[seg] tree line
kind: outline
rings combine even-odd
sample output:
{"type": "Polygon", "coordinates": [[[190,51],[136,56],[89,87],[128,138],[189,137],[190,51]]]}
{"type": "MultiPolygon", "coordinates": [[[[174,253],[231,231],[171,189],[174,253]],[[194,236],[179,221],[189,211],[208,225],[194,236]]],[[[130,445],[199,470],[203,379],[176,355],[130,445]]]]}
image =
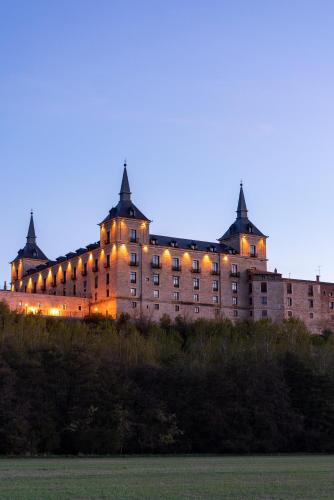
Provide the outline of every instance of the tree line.
{"type": "Polygon", "coordinates": [[[126,315],[114,320],[97,316],[88,317],[84,321],[26,316],[10,312],[4,304],[0,304],[0,453],[25,455],[48,454],[208,453],[334,452],[334,335],[328,330],[320,336],[312,336],[301,322],[293,319],[276,324],[269,321],[232,323],[228,320],[210,321],[206,320],[188,321],[178,317],[174,323],[166,316],[158,324],[142,319],[132,321],[126,315]]]}

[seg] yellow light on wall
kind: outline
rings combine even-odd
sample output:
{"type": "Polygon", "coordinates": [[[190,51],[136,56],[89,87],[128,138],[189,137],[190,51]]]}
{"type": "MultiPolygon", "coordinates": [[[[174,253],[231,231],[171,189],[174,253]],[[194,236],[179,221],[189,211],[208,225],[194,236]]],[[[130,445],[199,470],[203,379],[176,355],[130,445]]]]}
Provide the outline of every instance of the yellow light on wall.
{"type": "Polygon", "coordinates": [[[50,311],[50,315],[53,316],[59,316],[60,314],[60,313],[59,309],[55,308],[51,308],[50,311]]]}
{"type": "Polygon", "coordinates": [[[148,249],[147,245],[144,245],[143,250],[145,253],[149,250],[148,249]]]}
{"type": "Polygon", "coordinates": [[[228,261],[228,257],[226,254],[223,258],[223,261],[226,262],[228,261]]]}
{"type": "Polygon", "coordinates": [[[94,307],[94,312],[98,312],[98,307],[94,307]]]}

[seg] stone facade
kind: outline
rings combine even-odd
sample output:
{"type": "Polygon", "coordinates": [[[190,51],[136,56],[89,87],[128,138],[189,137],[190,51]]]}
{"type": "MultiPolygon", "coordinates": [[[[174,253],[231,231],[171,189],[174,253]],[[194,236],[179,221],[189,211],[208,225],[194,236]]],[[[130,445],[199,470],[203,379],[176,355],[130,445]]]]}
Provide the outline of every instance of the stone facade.
{"type": "Polygon", "coordinates": [[[11,277],[12,303],[18,311],[17,303],[30,303],[26,297],[41,305],[40,310],[46,315],[57,303],[63,315],[80,315],[78,309],[81,304],[81,312],[94,312],[115,317],[124,312],[134,316],[145,316],[158,321],[165,313],[173,319],[180,315],[188,319],[224,317],[234,320],[251,318],[255,320],[269,318],[277,322],[292,316],[300,317],[313,332],[318,333],[326,327],[334,327],[334,285],[300,280],[286,280],[280,274],[267,272],[266,237],[249,219],[242,184],[240,189],[236,220],[219,240],[208,242],[150,234],[150,220],[133,204],[125,165],[119,201],[100,224],[99,241],[59,257],[53,261],[48,259],[37,246],[33,218],[31,218],[26,245],[12,262],[11,277]],[[66,301],[68,305],[64,310],[61,306],[66,301]]]}

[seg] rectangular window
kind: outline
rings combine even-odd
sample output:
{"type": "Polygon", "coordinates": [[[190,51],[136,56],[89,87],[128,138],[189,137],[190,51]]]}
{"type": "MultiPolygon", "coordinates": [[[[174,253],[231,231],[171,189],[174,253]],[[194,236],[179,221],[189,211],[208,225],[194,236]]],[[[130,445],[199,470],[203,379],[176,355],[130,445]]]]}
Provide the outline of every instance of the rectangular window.
{"type": "Polygon", "coordinates": [[[193,297],[194,302],[199,302],[199,294],[194,294],[193,297]]]}
{"type": "Polygon", "coordinates": [[[193,272],[199,272],[200,270],[199,260],[195,259],[194,259],[192,263],[192,268],[193,272]]]}
{"type": "Polygon", "coordinates": [[[212,283],[212,291],[214,291],[214,292],[218,291],[219,287],[219,285],[218,280],[214,280],[212,283]]]}
{"type": "Polygon", "coordinates": [[[179,288],[180,284],[180,280],[179,276],[173,276],[173,286],[177,288],[179,288]]]}
{"type": "Polygon", "coordinates": [[[252,306],[253,305],[253,301],[252,297],[249,297],[249,305],[252,306]]]}
{"type": "Polygon", "coordinates": [[[233,276],[237,276],[238,274],[238,268],[237,264],[232,264],[231,267],[231,273],[233,276]]]}
{"type": "Polygon", "coordinates": [[[311,313],[309,315],[310,319],[313,319],[314,315],[315,314],[311,313]]]}
{"type": "Polygon", "coordinates": [[[261,293],[267,293],[267,282],[261,282],[261,293]]]}
{"type": "Polygon", "coordinates": [[[131,272],[130,275],[130,283],[135,284],[136,284],[136,279],[137,273],[135,272],[131,272]]]}
{"type": "Polygon", "coordinates": [[[160,268],[160,256],[158,255],[153,255],[152,258],[152,268],[156,268],[156,269],[160,268]]]}
{"type": "Polygon", "coordinates": [[[137,242],[137,230],[135,229],[130,229],[130,242],[135,243],[137,242]]]}
{"type": "Polygon", "coordinates": [[[137,265],[137,253],[133,252],[131,252],[130,255],[130,265],[135,266],[137,265]]]}
{"type": "Polygon", "coordinates": [[[253,283],[249,283],[249,288],[248,286],[249,290],[249,293],[252,293],[252,287],[253,289],[252,284],[253,283]]]}
{"type": "Polygon", "coordinates": [[[329,307],[332,311],[334,308],[334,302],[330,302],[329,305],[329,307]]]}
{"type": "Polygon", "coordinates": [[[233,310],[233,315],[234,317],[238,317],[238,310],[236,309],[233,310]]]}
{"type": "Polygon", "coordinates": [[[234,296],[232,298],[232,303],[233,305],[237,305],[238,303],[238,297],[234,296]]]}
{"type": "Polygon", "coordinates": [[[309,296],[313,296],[313,285],[309,285],[308,288],[308,294],[309,296]]]}
{"type": "Polygon", "coordinates": [[[238,291],[238,283],[236,282],[232,282],[231,284],[231,288],[233,293],[237,293],[238,291]]]}
{"type": "Polygon", "coordinates": [[[134,297],[135,295],[136,297],[136,288],[130,288],[130,295],[134,297]]]}
{"type": "Polygon", "coordinates": [[[200,286],[200,283],[199,278],[193,278],[193,289],[195,290],[199,290],[200,286]]]}
{"type": "Polygon", "coordinates": [[[107,289],[106,292],[106,297],[109,297],[110,291],[109,293],[109,289],[107,289]]]}
{"type": "Polygon", "coordinates": [[[108,272],[106,275],[106,285],[109,285],[110,281],[110,276],[108,272]]]}
{"type": "Polygon", "coordinates": [[[106,257],[106,262],[105,267],[108,268],[110,267],[110,254],[107,254],[106,257]]]}
{"type": "Polygon", "coordinates": [[[269,315],[268,314],[267,310],[262,310],[262,317],[265,318],[269,315]]]}
{"type": "Polygon", "coordinates": [[[73,285],[73,294],[75,297],[76,293],[76,285],[73,285]]]}
{"type": "Polygon", "coordinates": [[[136,308],[137,306],[137,302],[132,302],[132,308],[136,308]]]}
{"type": "Polygon", "coordinates": [[[95,272],[99,271],[98,270],[98,259],[95,259],[93,270],[95,272]]]}
{"type": "Polygon", "coordinates": [[[96,276],[95,279],[95,284],[94,282],[95,285],[95,289],[99,288],[98,287],[98,276],[96,276]]]}
{"type": "Polygon", "coordinates": [[[177,301],[178,301],[180,297],[180,293],[178,292],[173,292],[172,295],[172,300],[177,301]]]}
{"type": "Polygon", "coordinates": [[[197,315],[200,311],[200,308],[198,306],[194,308],[194,311],[197,315]]]}
{"type": "Polygon", "coordinates": [[[54,287],[57,286],[57,276],[55,273],[53,276],[53,285],[54,287]]]}
{"type": "Polygon", "coordinates": [[[218,266],[218,262],[212,262],[211,266],[211,270],[212,274],[218,274],[219,269],[218,266]]]}
{"type": "Polygon", "coordinates": [[[214,295],[212,298],[214,304],[218,304],[219,301],[218,296],[214,295]]]}
{"type": "Polygon", "coordinates": [[[179,312],[180,308],[180,306],[179,305],[175,305],[175,312],[179,312]]]}
{"type": "Polygon", "coordinates": [[[153,297],[156,299],[160,298],[159,297],[159,290],[154,290],[153,293],[153,297]]]}
{"type": "Polygon", "coordinates": [[[287,283],[287,294],[292,294],[292,283],[287,283]]]}
{"type": "Polygon", "coordinates": [[[250,245],[250,255],[251,257],[255,257],[257,256],[256,251],[256,246],[254,245],[250,245]]]}
{"type": "Polygon", "coordinates": [[[160,275],[158,274],[153,274],[153,283],[155,286],[159,286],[160,284],[160,275]]]}
{"type": "Polygon", "coordinates": [[[180,269],[180,262],[178,257],[174,257],[172,260],[172,270],[177,271],[181,270],[180,269]]]}
{"type": "Polygon", "coordinates": [[[292,307],[292,299],[293,298],[289,297],[287,299],[287,305],[288,307],[292,307]]]}
{"type": "Polygon", "coordinates": [[[267,305],[267,298],[268,297],[264,296],[262,297],[261,298],[261,304],[263,305],[267,305]]]}
{"type": "Polygon", "coordinates": [[[159,310],[159,304],[154,304],[154,308],[155,310],[159,310]]]}
{"type": "Polygon", "coordinates": [[[314,307],[314,303],[313,299],[309,299],[309,307],[312,308],[314,307]]]}
{"type": "Polygon", "coordinates": [[[107,238],[105,242],[107,244],[111,243],[110,242],[110,230],[108,230],[106,234],[107,238]]]}

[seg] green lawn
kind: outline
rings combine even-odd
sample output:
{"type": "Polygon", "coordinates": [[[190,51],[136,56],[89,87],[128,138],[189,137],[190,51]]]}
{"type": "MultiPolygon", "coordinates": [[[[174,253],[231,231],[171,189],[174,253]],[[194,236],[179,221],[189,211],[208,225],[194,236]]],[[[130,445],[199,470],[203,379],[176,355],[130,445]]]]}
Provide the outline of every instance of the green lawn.
{"type": "Polygon", "coordinates": [[[101,458],[4,459],[0,459],[0,499],[46,500],[51,499],[105,499],[109,498],[140,499],[156,498],[173,499],[267,499],[310,499],[314,500],[334,498],[334,456],[279,456],[231,457],[225,456],[151,457],[101,458]]]}

